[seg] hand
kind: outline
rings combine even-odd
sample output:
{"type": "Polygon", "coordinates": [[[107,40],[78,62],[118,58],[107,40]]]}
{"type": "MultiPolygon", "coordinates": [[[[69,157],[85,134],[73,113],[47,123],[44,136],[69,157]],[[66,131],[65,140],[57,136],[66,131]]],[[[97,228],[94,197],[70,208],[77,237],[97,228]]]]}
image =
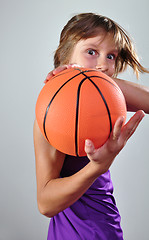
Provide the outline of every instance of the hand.
{"type": "Polygon", "coordinates": [[[74,67],[81,67],[79,65],[75,64],[71,64],[69,65],[64,65],[60,66],[48,73],[48,74],[44,82],[45,83],[47,83],[52,77],[66,69],[68,69],[74,67]]]}
{"type": "Polygon", "coordinates": [[[99,166],[100,172],[104,173],[108,170],[112,163],[114,159],[123,148],[128,140],[133,134],[137,128],[139,124],[145,115],[143,111],[139,109],[133,116],[123,127],[123,123],[124,121],[123,117],[118,118],[115,124],[112,132],[109,138],[105,144],[101,147],[97,149],[95,149],[94,145],[91,140],[86,140],[85,145],[85,153],[86,151],[88,157],[92,163],[96,165],[97,169],[99,166]]]}

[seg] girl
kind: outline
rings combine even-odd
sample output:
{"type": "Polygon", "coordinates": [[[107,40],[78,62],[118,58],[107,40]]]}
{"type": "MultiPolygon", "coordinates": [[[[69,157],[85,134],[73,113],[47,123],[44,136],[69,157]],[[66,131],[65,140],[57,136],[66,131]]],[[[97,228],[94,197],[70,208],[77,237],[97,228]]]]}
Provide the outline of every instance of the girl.
{"type": "Polygon", "coordinates": [[[41,134],[36,119],[34,125],[34,140],[36,164],[37,184],[37,198],[39,211],[47,217],[51,217],[48,235],[47,239],[54,240],[77,240],[81,239],[86,240],[117,240],[123,239],[123,233],[120,224],[120,216],[113,195],[113,186],[111,181],[109,168],[116,157],[133,133],[144,116],[144,111],[149,114],[149,89],[139,85],[122,80],[116,78],[118,73],[124,71],[129,64],[132,67],[138,78],[139,72],[148,72],[139,62],[131,41],[126,32],[120,26],[110,19],[102,16],[90,13],[75,15],[66,25],[62,31],[60,38],[60,43],[54,57],[54,64],[56,69],[49,73],[45,82],[47,82],[52,76],[66,68],[72,67],[76,64],[88,68],[93,68],[103,72],[114,79],[121,89],[125,97],[128,110],[136,111],[133,117],[122,127],[124,121],[122,117],[117,120],[110,136],[106,143],[100,149],[95,149],[93,144],[88,138],[85,142],[85,147],[86,157],[75,157],[66,155],[60,152],[50,145],[41,134]]]}

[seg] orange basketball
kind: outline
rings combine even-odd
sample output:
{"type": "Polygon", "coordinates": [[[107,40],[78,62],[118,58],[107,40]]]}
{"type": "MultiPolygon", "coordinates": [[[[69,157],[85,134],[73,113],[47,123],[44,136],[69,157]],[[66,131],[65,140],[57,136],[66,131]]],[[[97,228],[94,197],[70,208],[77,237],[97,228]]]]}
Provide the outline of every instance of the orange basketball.
{"type": "Polygon", "coordinates": [[[89,139],[93,141],[95,148],[98,148],[104,144],[108,138],[116,120],[119,116],[123,116],[126,120],[126,105],[124,97],[120,89],[112,79],[106,75],[98,71],[92,69],[78,68],[70,68],[72,69],[67,69],[53,77],[52,79],[48,81],[42,89],[38,97],[36,105],[36,116],[39,127],[42,133],[50,144],[60,151],[70,155],[81,156],[85,156],[86,154],[84,148],[85,139],[89,139]]]}

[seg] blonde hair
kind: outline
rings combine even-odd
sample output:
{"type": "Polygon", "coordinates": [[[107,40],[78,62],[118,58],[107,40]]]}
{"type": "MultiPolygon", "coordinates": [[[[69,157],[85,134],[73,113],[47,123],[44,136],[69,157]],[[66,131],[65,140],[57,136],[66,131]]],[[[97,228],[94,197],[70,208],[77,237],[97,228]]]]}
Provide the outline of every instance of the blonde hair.
{"type": "Polygon", "coordinates": [[[107,32],[113,34],[113,36],[115,43],[118,48],[118,55],[116,60],[114,77],[116,77],[118,73],[122,72],[126,69],[128,65],[132,67],[137,77],[139,76],[139,72],[143,73],[144,72],[149,72],[148,70],[141,65],[138,59],[133,43],[128,34],[122,27],[112,20],[104,16],[91,13],[82,13],[72,17],[64,27],[61,33],[59,45],[55,53],[54,58],[54,66],[57,67],[64,64],[68,64],[71,55],[74,47],[77,42],[82,39],[85,39],[96,36],[101,28],[107,32]]]}

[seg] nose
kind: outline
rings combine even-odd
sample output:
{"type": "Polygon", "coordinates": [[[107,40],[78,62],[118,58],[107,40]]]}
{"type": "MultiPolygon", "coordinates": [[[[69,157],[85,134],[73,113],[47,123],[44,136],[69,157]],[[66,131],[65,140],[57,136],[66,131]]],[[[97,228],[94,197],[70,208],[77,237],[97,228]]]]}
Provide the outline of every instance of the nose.
{"type": "Polygon", "coordinates": [[[108,69],[107,59],[106,59],[103,57],[99,57],[98,61],[97,62],[96,69],[102,72],[106,72],[108,69]]]}

